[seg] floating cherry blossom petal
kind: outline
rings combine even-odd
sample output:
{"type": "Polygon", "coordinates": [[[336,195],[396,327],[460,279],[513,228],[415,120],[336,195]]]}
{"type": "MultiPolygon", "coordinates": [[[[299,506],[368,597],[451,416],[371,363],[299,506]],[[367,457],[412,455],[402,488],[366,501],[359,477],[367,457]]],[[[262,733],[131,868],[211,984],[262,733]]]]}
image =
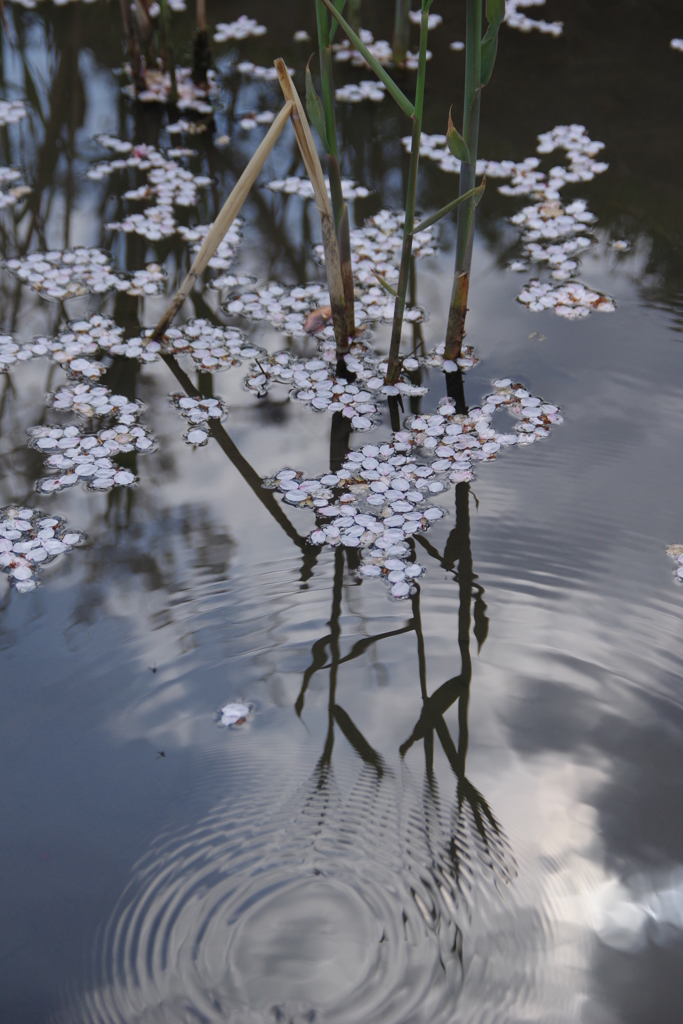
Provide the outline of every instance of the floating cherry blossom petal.
{"type": "Polygon", "coordinates": [[[220,709],[221,719],[220,724],[226,727],[244,724],[247,720],[253,710],[253,706],[238,702],[227,704],[220,709]]]}

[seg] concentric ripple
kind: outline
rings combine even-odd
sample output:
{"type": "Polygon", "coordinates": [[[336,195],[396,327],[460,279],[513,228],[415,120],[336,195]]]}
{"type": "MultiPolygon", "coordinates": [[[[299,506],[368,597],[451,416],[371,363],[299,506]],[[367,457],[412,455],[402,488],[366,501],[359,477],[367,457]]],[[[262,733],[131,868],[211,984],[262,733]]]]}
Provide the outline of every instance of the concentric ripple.
{"type": "Polygon", "coordinates": [[[396,775],[381,760],[346,779],[338,776],[323,756],[310,776],[292,791],[283,780],[256,785],[251,771],[231,776],[231,788],[243,796],[226,800],[193,830],[160,842],[140,866],[106,929],[98,959],[96,985],[59,1020],[113,1024],[216,1022],[263,1024],[267,1021],[373,1022],[443,1022],[451,1019],[463,981],[462,937],[472,914],[463,894],[481,886],[482,859],[462,846],[462,833],[455,841],[434,793],[429,815],[421,814],[422,798],[413,788],[406,768],[396,775]]]}

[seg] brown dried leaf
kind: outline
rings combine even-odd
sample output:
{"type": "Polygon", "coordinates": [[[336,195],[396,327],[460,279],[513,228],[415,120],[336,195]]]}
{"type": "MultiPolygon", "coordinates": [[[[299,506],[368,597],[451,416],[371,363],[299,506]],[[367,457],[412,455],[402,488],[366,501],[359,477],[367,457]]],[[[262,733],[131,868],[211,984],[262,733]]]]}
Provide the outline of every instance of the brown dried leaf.
{"type": "Polygon", "coordinates": [[[332,313],[331,306],[327,306],[311,311],[308,315],[304,324],[304,329],[307,333],[312,334],[322,330],[330,321],[332,317],[332,313]]]}

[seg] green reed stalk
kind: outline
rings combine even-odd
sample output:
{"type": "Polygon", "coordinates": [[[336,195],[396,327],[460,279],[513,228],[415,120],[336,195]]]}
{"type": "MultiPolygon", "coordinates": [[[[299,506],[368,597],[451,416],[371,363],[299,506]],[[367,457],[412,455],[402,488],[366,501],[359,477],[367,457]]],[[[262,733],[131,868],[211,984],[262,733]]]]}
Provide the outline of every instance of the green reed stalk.
{"type": "MultiPolygon", "coordinates": [[[[324,4],[369,66],[385,85],[387,90],[401,109],[413,122],[411,152],[407,188],[406,209],[402,255],[396,299],[387,377],[387,383],[397,380],[400,369],[399,356],[402,323],[410,269],[421,128],[425,81],[428,14],[432,0],[422,0],[422,14],[420,32],[420,49],[417,76],[415,104],[411,103],[399,87],[368,49],[331,0],[316,0],[316,4],[324,4]]],[[[313,89],[309,73],[307,77],[307,95],[309,116],[316,127],[321,138],[325,137],[323,106],[313,89]]],[[[343,7],[343,0],[337,0],[338,5],[343,7]]]]}
{"type": "Polygon", "coordinates": [[[321,138],[327,155],[328,174],[335,226],[338,235],[339,249],[348,254],[348,268],[341,267],[344,288],[347,322],[347,328],[349,335],[355,334],[353,278],[350,272],[350,243],[348,211],[343,199],[334,102],[335,98],[331,44],[332,36],[328,12],[321,0],[316,0],[316,9],[322,93],[323,122],[321,138]]]}
{"type": "Polygon", "coordinates": [[[395,304],[386,380],[389,385],[398,379],[400,372],[399,354],[406,297],[410,274],[418,170],[426,67],[428,13],[430,2],[423,2],[420,30],[420,41],[410,158],[406,198],[403,243],[395,304]]]}
{"type": "Polygon", "coordinates": [[[400,66],[405,64],[407,55],[410,35],[410,24],[409,14],[411,7],[411,0],[395,0],[395,13],[393,34],[392,41],[392,57],[394,65],[400,66]]]}
{"type": "Polygon", "coordinates": [[[505,14],[504,0],[487,0],[486,13],[489,26],[482,40],[482,0],[467,0],[466,15],[466,48],[465,91],[462,138],[457,138],[457,132],[453,133],[463,147],[460,176],[460,198],[469,193],[471,197],[458,208],[455,270],[445,340],[445,359],[453,361],[460,357],[465,330],[474,234],[474,218],[477,199],[472,193],[475,187],[481,100],[481,91],[490,79],[497,50],[498,31],[505,14]]]}

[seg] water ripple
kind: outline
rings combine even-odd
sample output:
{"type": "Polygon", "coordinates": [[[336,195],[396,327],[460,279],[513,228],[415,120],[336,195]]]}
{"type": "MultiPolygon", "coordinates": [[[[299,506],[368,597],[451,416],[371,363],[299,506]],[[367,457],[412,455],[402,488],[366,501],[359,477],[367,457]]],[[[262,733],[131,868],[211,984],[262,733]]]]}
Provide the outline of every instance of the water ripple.
{"type": "MultiPolygon", "coordinates": [[[[444,808],[434,779],[422,793],[405,765],[395,772],[383,762],[339,771],[323,753],[313,771],[294,788],[291,778],[254,780],[252,769],[236,768],[230,779],[235,798],[227,799],[192,829],[160,840],[140,865],[107,926],[98,950],[94,984],[85,996],[72,1002],[59,1021],[99,1024],[147,1024],[227,1021],[231,1024],[263,1024],[267,1021],[384,1022],[445,1022],[451,1019],[464,979],[463,943],[487,901],[494,916],[505,909],[494,884],[509,880],[513,870],[502,832],[490,825],[495,844],[480,839],[481,829],[466,813],[444,808]]],[[[514,958],[515,941],[506,936],[504,959],[514,958]]]]}

